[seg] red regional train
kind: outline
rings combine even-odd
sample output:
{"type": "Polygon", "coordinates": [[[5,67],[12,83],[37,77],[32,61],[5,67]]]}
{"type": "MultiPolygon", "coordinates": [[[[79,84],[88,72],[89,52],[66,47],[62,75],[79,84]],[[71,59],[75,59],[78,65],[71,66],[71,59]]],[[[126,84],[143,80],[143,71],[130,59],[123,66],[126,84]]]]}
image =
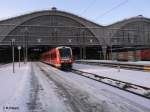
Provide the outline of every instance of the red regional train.
{"type": "Polygon", "coordinates": [[[131,59],[132,61],[132,59],[136,59],[144,61],[150,61],[150,49],[147,49],[143,50],[133,51],[119,52],[118,55],[118,60],[123,61],[127,61],[131,59]]]}
{"type": "Polygon", "coordinates": [[[63,46],[59,46],[61,47],[57,47],[53,49],[42,54],[41,59],[42,62],[49,64],[58,68],[68,68],[66,69],[70,68],[68,69],[72,68],[73,60],[72,49],[69,47],[63,46]]]}

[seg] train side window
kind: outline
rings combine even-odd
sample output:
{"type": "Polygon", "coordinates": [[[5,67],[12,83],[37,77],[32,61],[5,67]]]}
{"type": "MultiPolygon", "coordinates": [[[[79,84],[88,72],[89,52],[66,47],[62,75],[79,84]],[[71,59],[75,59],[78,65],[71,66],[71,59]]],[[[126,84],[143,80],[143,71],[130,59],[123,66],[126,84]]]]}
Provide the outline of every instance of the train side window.
{"type": "Polygon", "coordinates": [[[51,54],[52,60],[54,58],[53,54],[51,54]]]}
{"type": "Polygon", "coordinates": [[[54,52],[54,58],[56,58],[56,52],[54,52]]]}

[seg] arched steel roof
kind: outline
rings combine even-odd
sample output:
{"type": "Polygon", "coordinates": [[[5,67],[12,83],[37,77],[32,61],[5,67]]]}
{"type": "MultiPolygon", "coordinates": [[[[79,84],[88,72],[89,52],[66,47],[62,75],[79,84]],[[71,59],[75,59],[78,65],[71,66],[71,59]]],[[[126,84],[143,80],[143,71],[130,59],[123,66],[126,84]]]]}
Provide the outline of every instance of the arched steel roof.
{"type": "Polygon", "coordinates": [[[95,36],[96,38],[96,33],[94,29],[95,27],[98,28],[102,29],[102,26],[101,26],[97,24],[87,20],[83,18],[67,12],[55,10],[43,10],[45,11],[32,12],[34,13],[27,14],[13,18],[11,18],[6,20],[0,21],[0,36],[1,34],[0,41],[1,41],[12,31],[17,27],[25,22],[34,18],[36,18],[40,16],[49,15],[53,15],[64,16],[68,18],[72,19],[77,22],[81,24],[90,30],[95,36]]]}

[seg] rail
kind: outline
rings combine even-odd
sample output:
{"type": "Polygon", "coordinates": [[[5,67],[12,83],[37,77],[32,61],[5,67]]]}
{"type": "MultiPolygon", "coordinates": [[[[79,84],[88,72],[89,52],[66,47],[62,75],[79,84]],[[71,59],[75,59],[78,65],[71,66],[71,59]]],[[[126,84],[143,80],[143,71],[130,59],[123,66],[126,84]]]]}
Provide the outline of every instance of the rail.
{"type": "Polygon", "coordinates": [[[143,97],[147,99],[150,99],[150,88],[134,84],[127,82],[122,81],[115,79],[102,76],[100,76],[96,74],[85,72],[79,70],[73,69],[70,71],[78,75],[83,76],[90,79],[100,82],[113,87],[126,91],[139,96],[143,97]]]}
{"type": "Polygon", "coordinates": [[[145,71],[150,72],[150,65],[145,65],[147,64],[143,65],[145,64],[132,64],[128,63],[116,62],[99,62],[85,61],[76,61],[76,63],[90,64],[94,65],[98,65],[110,67],[117,67],[129,69],[136,70],[145,71]]]}

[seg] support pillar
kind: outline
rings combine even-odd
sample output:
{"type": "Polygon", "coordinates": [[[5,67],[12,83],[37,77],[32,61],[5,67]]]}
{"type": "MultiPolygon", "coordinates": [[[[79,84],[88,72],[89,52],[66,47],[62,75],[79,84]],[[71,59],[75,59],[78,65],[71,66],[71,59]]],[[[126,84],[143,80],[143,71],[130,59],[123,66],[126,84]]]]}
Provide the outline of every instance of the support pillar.
{"type": "Polygon", "coordinates": [[[80,45],[80,59],[84,59],[82,57],[83,52],[82,54],[82,47],[80,45]]]}
{"type": "Polygon", "coordinates": [[[103,56],[104,61],[105,60],[107,59],[107,46],[102,46],[102,50],[104,58],[103,56]]]}
{"type": "Polygon", "coordinates": [[[103,56],[102,47],[100,45],[99,52],[98,50],[100,59],[101,61],[103,58],[103,56]]]}
{"type": "Polygon", "coordinates": [[[86,59],[86,47],[84,45],[83,50],[83,59],[86,59]]]}

